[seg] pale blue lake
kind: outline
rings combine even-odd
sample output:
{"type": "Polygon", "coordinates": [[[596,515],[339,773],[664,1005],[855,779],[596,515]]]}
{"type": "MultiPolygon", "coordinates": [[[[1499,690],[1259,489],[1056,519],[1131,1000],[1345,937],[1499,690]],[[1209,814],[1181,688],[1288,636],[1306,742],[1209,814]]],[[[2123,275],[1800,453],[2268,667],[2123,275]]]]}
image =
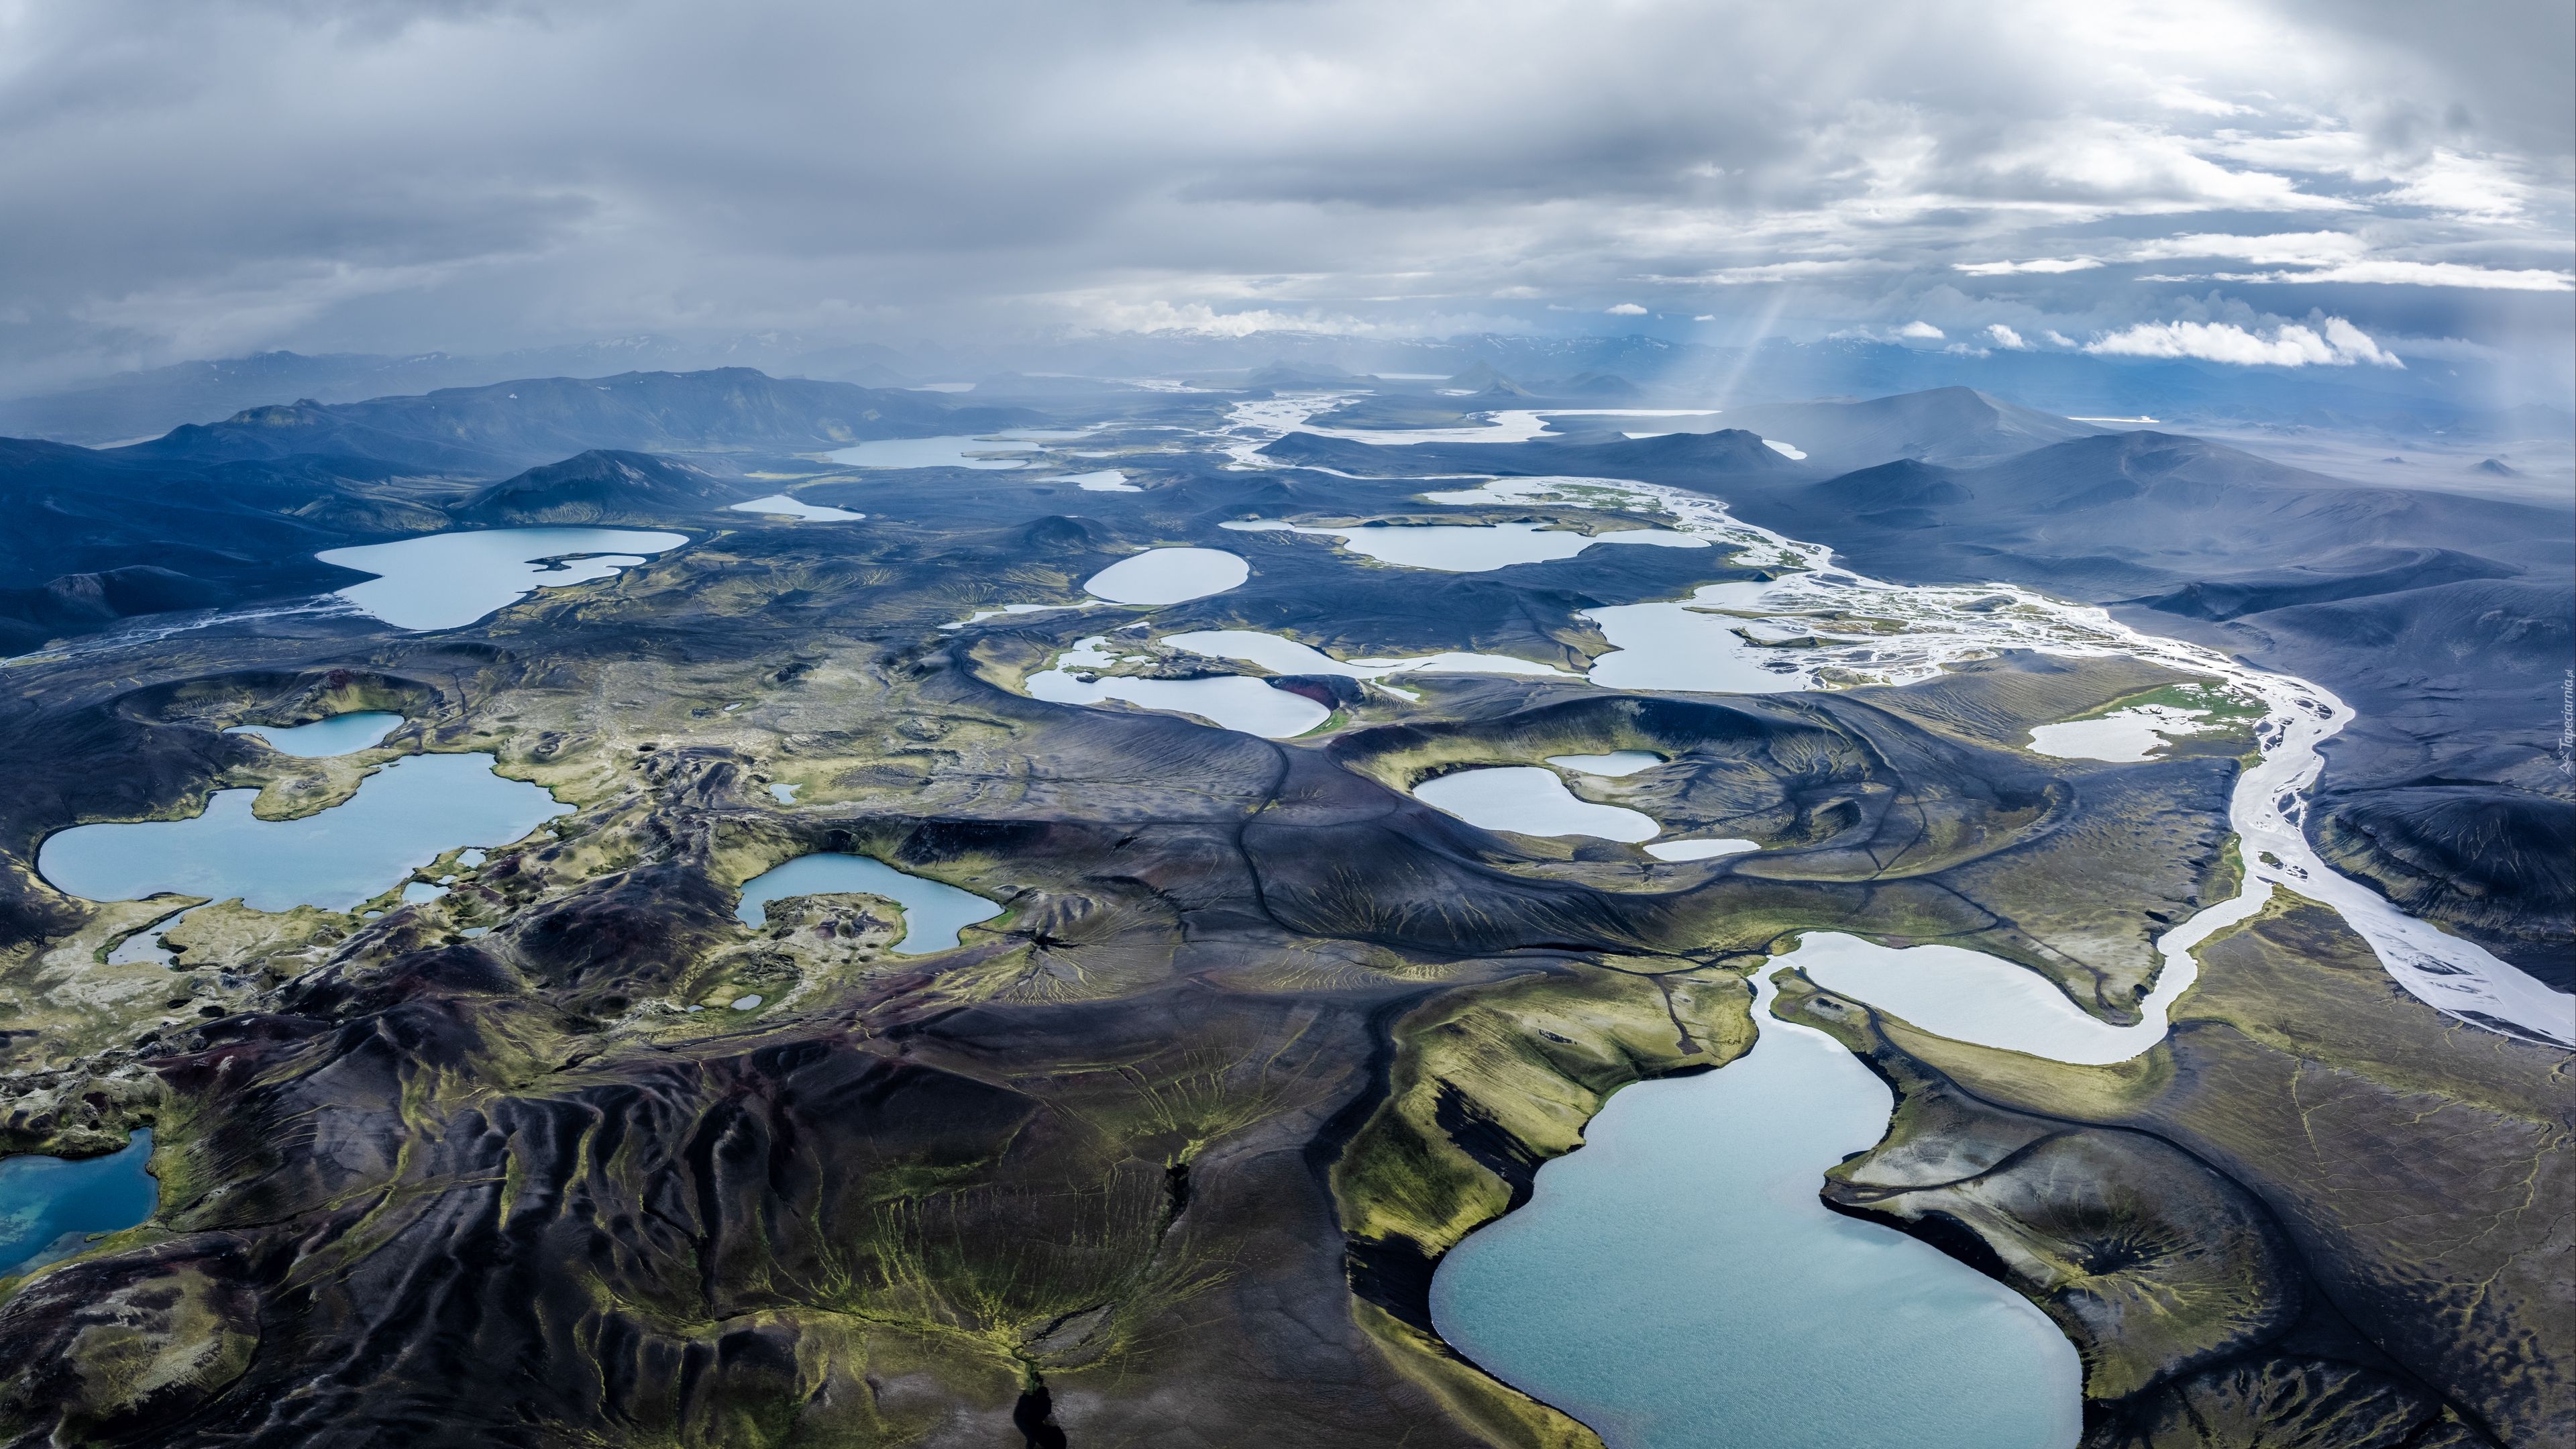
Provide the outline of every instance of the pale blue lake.
{"type": "Polygon", "coordinates": [[[941,882],[907,874],[870,857],[818,852],[791,860],[746,882],[736,916],[754,928],[766,924],[765,907],[770,901],[815,894],[862,893],[893,900],[901,907],[906,932],[891,949],[896,954],[927,954],[957,947],[960,927],[993,918],[1003,912],[999,903],[941,882]]]}
{"type": "Polygon", "coordinates": [[[1530,1203],[1472,1234],[1440,1263],[1430,1301],[1441,1336],[1486,1370],[1588,1424],[1614,1449],[2071,1449],[2080,1434],[2080,1361],[2061,1331],[2022,1296],[1908,1235],[1832,1213],[1817,1199],[1824,1171],[1883,1136],[1893,1096],[1859,1060],[1824,1034],[1769,1018],[1767,981],[1756,1007],[1761,1037],[1751,1054],[1708,1074],[1636,1085],[1619,1091],[1586,1129],[1586,1145],[1540,1169],[1530,1203]]]}
{"type": "Polygon", "coordinates": [[[379,576],[336,592],[359,610],[404,630],[439,630],[467,625],[544,587],[559,587],[609,577],[687,542],[687,535],[663,531],[574,527],[541,527],[451,532],[323,551],[315,556],[319,561],[379,576]]]}
{"type": "Polygon", "coordinates": [[[349,713],[294,727],[254,725],[236,726],[225,733],[258,737],[271,748],[287,755],[308,758],[335,756],[373,747],[401,725],[404,717],[396,713],[371,711],[349,713]]]}
{"type": "Polygon", "coordinates": [[[506,845],[568,809],[537,785],[499,777],[488,754],[436,754],[400,758],[368,777],[348,801],[299,820],[263,821],[251,814],[256,790],[217,791],[202,814],[186,820],[85,824],[50,835],[39,850],[38,872],[58,889],[93,900],[139,899],[164,892],[239,899],[255,910],[284,911],[300,904],[345,911],[395,886],[406,876],[457,845],[506,845]]]}

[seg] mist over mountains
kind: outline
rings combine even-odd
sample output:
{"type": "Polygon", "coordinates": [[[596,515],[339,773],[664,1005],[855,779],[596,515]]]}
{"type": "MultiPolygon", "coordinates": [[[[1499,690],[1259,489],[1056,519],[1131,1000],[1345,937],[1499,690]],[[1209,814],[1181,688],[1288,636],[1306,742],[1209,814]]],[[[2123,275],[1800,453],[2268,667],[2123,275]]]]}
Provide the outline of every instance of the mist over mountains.
{"type": "Polygon", "coordinates": [[[2153,360],[1957,345],[1945,349],[1852,338],[1725,347],[1645,336],[1467,335],[1427,341],[1294,332],[1253,332],[1238,336],[1168,332],[1093,335],[1010,347],[825,345],[779,333],[709,345],[649,337],[491,356],[274,353],[143,370],[0,402],[0,434],[102,446],[156,437],[172,428],[294,398],[340,404],[535,377],[595,377],[614,372],[751,367],[776,378],[847,382],[881,390],[968,385],[1010,401],[1098,388],[1100,379],[1167,378],[1240,388],[1445,380],[1477,375],[1518,385],[1561,383],[1552,396],[1616,407],[1638,401],[1719,408],[1972,387],[2048,413],[2217,426],[2300,426],[2402,440],[2438,435],[2503,441],[2564,435],[2575,422],[2562,408],[2498,402],[2511,391],[2493,365],[2466,360],[2410,369],[2247,369],[2191,359],[2153,360]]]}

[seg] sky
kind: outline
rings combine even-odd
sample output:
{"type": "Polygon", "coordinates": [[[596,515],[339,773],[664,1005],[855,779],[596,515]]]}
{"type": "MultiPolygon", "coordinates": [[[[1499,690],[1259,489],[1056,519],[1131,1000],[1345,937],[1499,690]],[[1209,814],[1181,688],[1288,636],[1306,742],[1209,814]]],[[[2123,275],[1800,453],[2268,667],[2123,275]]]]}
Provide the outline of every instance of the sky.
{"type": "Polygon", "coordinates": [[[937,4],[519,0],[0,0],[0,388],[19,393],[123,369],[263,350],[478,353],[642,334],[707,339],[780,332],[821,345],[1186,329],[1422,337],[1474,332],[1632,332],[1715,343],[1860,335],[1918,347],[2195,357],[2247,368],[2406,369],[2410,359],[2485,358],[2563,392],[2576,339],[2575,30],[2566,0],[2167,0],[1798,1],[942,0],[937,4]]]}

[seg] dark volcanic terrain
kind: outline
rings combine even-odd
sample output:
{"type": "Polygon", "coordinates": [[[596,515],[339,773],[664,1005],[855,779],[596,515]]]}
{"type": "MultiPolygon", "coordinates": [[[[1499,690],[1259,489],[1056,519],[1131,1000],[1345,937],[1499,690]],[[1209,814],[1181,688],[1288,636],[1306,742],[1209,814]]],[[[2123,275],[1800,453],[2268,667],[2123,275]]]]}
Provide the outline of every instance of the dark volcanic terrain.
{"type": "MultiPolygon", "coordinates": [[[[1617,477],[1682,486],[1888,581],[2022,583],[2319,683],[2355,706],[2307,820],[2320,852],[2401,905],[2565,988],[2576,975],[2576,792],[2553,749],[2571,635],[2566,511],[2348,487],[2185,436],[2103,432],[1958,390],[1746,419],[1810,454],[1793,462],[1747,431],[1405,447],[1226,430],[1239,395],[1128,393],[1072,418],[736,371],[524,382],[344,405],[281,404],[118,450],[0,441],[0,493],[25,525],[1,551],[0,910],[6,1148],[92,1156],[154,1129],[154,1216],[0,1284],[0,1433],[13,1445],[1597,1445],[1590,1429],[1487,1376],[1440,1341],[1428,1305],[1439,1255],[1510,1208],[1622,1085],[1728,1063],[1755,1042],[1748,976],[1805,929],[1968,947],[2031,968],[2102,1020],[2136,1020],[2164,931],[2239,887],[2227,799],[2255,742],[2218,729],[2129,764],[2035,755],[2028,730],[2148,697],[2185,677],[2128,659],[2002,652],[1916,685],[1754,696],[1614,691],[1573,679],[1477,674],[1271,677],[1332,712],[1312,733],[1274,740],[1163,711],[1041,702],[1028,681],[1085,638],[1269,630],[1346,660],[1470,649],[1579,672],[1610,648],[1590,611],[1764,574],[1724,549],[1612,547],[1476,573],[1381,567],[1316,536],[1222,530],[1227,520],[1542,522],[1593,533],[1651,522],[1575,506],[1428,505],[1422,475],[1617,477]],[[381,765],[421,752],[481,752],[570,811],[473,861],[452,848],[357,910],[80,899],[37,872],[44,840],[78,824],[192,817],[216,790],[256,789],[263,820],[335,808],[381,765]],[[664,527],[689,542],[608,578],[540,591],[465,628],[411,634],[347,612],[139,619],[315,595],[356,581],[312,553],[453,528],[568,524],[664,527]],[[1408,793],[1448,771],[1628,749],[1661,762],[1575,792],[1760,851],[1671,863],[1615,841],[1480,829],[1408,793]],[[816,851],[862,855],[1001,904],[951,950],[907,955],[896,905],[863,892],[800,895],[737,918],[744,883],[816,851]],[[861,439],[979,434],[1038,423],[1103,426],[1024,469],[851,470],[824,456],[861,439]],[[1137,550],[1180,545],[1241,555],[1243,585],[1155,608],[1089,600],[1082,581],[1137,550]],[[406,721],[368,751],[306,760],[223,731],[366,709],[406,721]],[[781,490],[867,519],[792,523],[727,507],[781,490]],[[111,958],[183,907],[170,965],[111,958]]],[[[1948,1041],[1792,977],[1781,1006],[1860,1052],[1900,1097],[1887,1140],[1817,1184],[1835,1207],[1916,1234],[2039,1303],[2083,1354],[2088,1446],[2545,1446],[2576,1432],[2566,1051],[2466,1025],[2402,993],[2340,917],[2289,893],[2210,943],[2165,1043],[2117,1067],[2079,1067],[1948,1041]]],[[[1134,670],[1167,680],[1262,672],[1167,648],[1134,670]]],[[[1451,410],[1529,405],[1498,378],[1451,410]]]]}

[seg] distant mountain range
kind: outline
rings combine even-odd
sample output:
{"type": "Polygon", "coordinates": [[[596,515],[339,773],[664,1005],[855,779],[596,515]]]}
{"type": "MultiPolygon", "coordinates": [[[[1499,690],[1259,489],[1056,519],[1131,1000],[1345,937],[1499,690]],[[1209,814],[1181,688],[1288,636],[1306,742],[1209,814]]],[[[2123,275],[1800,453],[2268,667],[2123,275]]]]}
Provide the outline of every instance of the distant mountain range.
{"type": "Polygon", "coordinates": [[[34,437],[99,447],[154,438],[177,426],[296,400],[342,403],[483,386],[524,378],[594,377],[631,371],[702,370],[731,366],[762,368],[776,375],[807,375],[883,388],[902,388],[914,379],[887,363],[900,357],[885,348],[844,348],[822,353],[792,344],[783,350],[754,340],[713,347],[683,345],[659,338],[637,337],[575,346],[477,356],[433,352],[404,356],[344,353],[304,355],[282,350],[233,359],[193,362],[134,372],[0,402],[0,435],[34,437]]]}
{"type": "Polygon", "coordinates": [[[1224,374],[1244,387],[1346,385],[1367,377],[1484,378],[1469,390],[1482,391],[1496,379],[1559,380],[1554,395],[1737,408],[1815,398],[1868,398],[1962,386],[2080,418],[2151,418],[2173,425],[2297,424],[2375,437],[2547,438],[2576,426],[2563,404],[2497,407],[2513,381],[2470,359],[2412,368],[2244,368],[2197,361],[2107,358],[2064,349],[1911,346],[1856,338],[1726,348],[1647,337],[1468,335],[1432,340],[1263,332],[1236,337],[1186,333],[1108,334],[1006,346],[828,344],[775,334],[704,345],[647,337],[488,356],[271,353],[134,372],[0,403],[0,433],[99,446],[161,435],[173,426],[300,399],[342,403],[528,378],[731,367],[881,388],[980,381],[1004,397],[1098,390],[1098,379],[1224,374]]]}
{"type": "Polygon", "coordinates": [[[2044,445],[2110,431],[2106,426],[2072,421],[1958,386],[1860,401],[1827,401],[1752,405],[1722,413],[1725,422],[1794,444],[1816,468],[1835,471],[1862,468],[1900,458],[1958,467],[1996,461],[2044,445]]]}
{"type": "Polygon", "coordinates": [[[446,475],[487,478],[595,448],[669,452],[808,451],[876,439],[989,429],[1043,421],[1043,415],[1021,409],[962,406],[942,395],[767,376],[751,368],[731,368],[695,373],[641,372],[591,379],[530,379],[344,404],[302,402],[248,409],[219,423],[181,426],[162,437],[114,450],[120,455],[158,461],[266,460],[302,455],[362,458],[446,475]]]}
{"type": "Polygon", "coordinates": [[[1043,420],[1030,410],[965,405],[948,396],[768,376],[749,368],[690,373],[628,373],[592,379],[541,378],[336,405],[309,400],[247,409],[215,423],[183,425],[151,441],[100,450],[36,440],[0,439],[0,495],[13,525],[0,533],[0,652],[12,653],[135,615],[325,590],[355,579],[312,558],[321,549],[468,524],[590,521],[699,511],[755,493],[725,475],[726,456],[748,450],[804,454],[868,439],[985,430],[1043,420]],[[696,464],[648,455],[693,453],[696,464]]]}

